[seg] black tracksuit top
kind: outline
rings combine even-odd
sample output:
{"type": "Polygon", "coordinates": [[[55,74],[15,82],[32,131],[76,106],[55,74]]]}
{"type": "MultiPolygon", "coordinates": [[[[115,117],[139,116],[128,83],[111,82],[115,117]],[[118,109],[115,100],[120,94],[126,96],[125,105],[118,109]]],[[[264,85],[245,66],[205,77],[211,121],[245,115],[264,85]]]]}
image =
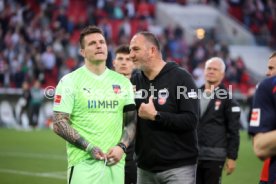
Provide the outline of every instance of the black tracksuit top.
{"type": "MultiPolygon", "coordinates": [[[[240,108],[236,101],[232,98],[227,89],[221,83],[214,91],[214,97],[209,103],[206,110],[202,116],[199,121],[198,128],[199,159],[200,160],[210,160],[225,161],[226,157],[231,159],[236,160],[238,156],[239,142],[240,110],[240,108]]],[[[200,90],[204,91],[204,85],[200,90]]]]}
{"type": "Polygon", "coordinates": [[[197,96],[197,89],[191,76],[188,72],[176,64],[171,62],[166,64],[154,80],[150,80],[141,72],[133,76],[132,81],[136,88],[135,99],[138,110],[142,102],[147,103],[150,95],[146,95],[146,93],[151,94],[149,90],[151,87],[158,90],[154,92],[154,105],[157,111],[160,112],[161,117],[161,121],[154,121],[142,119],[138,116],[136,140],[135,153],[136,151],[138,167],[151,172],[158,172],[187,165],[196,164],[198,154],[197,143],[196,129],[199,117],[199,102],[197,96]],[[184,93],[179,95],[178,91],[184,93]]]}

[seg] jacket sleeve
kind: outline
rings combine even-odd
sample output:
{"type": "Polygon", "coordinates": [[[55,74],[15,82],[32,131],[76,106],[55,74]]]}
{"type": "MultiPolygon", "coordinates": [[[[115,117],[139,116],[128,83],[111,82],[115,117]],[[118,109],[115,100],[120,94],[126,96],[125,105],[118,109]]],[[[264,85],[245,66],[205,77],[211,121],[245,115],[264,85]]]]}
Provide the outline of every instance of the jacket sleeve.
{"type": "Polygon", "coordinates": [[[184,79],[182,77],[181,82],[178,86],[175,86],[176,90],[175,98],[175,102],[177,107],[177,112],[174,113],[170,112],[160,112],[160,114],[162,121],[160,122],[163,126],[169,130],[173,131],[180,132],[195,130],[199,119],[199,103],[197,91],[198,91],[193,80],[190,75],[186,75],[184,79]]]}
{"type": "Polygon", "coordinates": [[[227,101],[225,114],[227,122],[226,128],[227,134],[227,158],[229,158],[235,160],[237,159],[238,155],[239,146],[240,142],[239,130],[240,120],[240,107],[237,102],[236,102],[232,99],[228,99],[227,101]]]}

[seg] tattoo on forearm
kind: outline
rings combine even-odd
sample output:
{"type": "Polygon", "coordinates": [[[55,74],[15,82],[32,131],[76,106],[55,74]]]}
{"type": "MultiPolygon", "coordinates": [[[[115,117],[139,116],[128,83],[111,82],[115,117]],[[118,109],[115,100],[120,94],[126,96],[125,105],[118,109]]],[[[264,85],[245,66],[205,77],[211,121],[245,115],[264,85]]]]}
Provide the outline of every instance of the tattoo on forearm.
{"type": "Polygon", "coordinates": [[[124,123],[125,125],[123,135],[121,141],[122,142],[127,146],[132,142],[135,136],[136,132],[137,116],[137,115],[136,111],[129,111],[125,113],[124,114],[124,123]]]}
{"type": "Polygon", "coordinates": [[[88,144],[88,142],[83,139],[76,130],[75,130],[70,126],[69,121],[70,121],[69,119],[70,115],[66,113],[58,112],[54,112],[54,124],[53,126],[54,132],[63,138],[70,143],[81,149],[83,149],[85,150],[88,144]]]}

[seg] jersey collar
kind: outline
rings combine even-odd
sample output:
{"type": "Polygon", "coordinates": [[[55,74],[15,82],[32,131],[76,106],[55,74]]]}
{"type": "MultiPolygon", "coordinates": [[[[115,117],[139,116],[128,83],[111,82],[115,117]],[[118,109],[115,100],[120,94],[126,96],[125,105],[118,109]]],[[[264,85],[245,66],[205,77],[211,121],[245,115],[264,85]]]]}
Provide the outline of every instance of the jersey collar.
{"type": "Polygon", "coordinates": [[[83,66],[86,73],[95,79],[100,80],[104,78],[109,72],[110,70],[106,67],[104,72],[100,75],[97,75],[92,72],[89,70],[88,69],[85,65],[83,66]]]}

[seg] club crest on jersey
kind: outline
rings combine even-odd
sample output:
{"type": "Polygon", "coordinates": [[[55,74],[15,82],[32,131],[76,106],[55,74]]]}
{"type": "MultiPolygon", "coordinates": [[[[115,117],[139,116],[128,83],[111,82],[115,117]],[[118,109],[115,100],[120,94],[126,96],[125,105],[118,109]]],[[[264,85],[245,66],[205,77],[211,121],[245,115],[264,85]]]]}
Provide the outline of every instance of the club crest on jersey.
{"type": "Polygon", "coordinates": [[[112,85],[114,93],[117,94],[121,93],[121,89],[120,85],[112,85]]]}
{"type": "Polygon", "coordinates": [[[165,88],[158,91],[158,104],[160,105],[164,105],[166,103],[167,99],[169,96],[169,91],[165,88]]]}
{"type": "Polygon", "coordinates": [[[55,105],[59,105],[61,102],[62,96],[60,95],[55,95],[54,99],[54,103],[55,105]]]}
{"type": "Polygon", "coordinates": [[[221,101],[220,100],[216,100],[215,103],[215,109],[216,111],[219,110],[221,103],[221,101]]]}

